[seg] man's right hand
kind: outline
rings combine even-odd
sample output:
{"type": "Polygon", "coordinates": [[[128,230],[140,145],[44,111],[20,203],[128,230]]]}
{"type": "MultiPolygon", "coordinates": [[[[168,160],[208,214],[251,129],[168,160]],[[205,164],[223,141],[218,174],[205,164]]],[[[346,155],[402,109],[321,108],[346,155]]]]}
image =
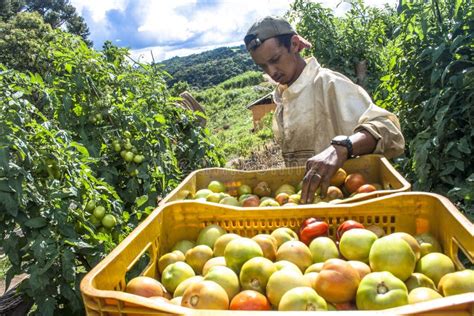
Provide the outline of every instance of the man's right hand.
{"type": "Polygon", "coordinates": [[[347,150],[344,146],[331,145],[323,151],[309,159],[306,164],[306,172],[303,181],[301,200],[301,204],[313,204],[314,196],[318,188],[320,188],[320,194],[323,199],[326,195],[329,186],[331,178],[347,159],[347,150]]]}

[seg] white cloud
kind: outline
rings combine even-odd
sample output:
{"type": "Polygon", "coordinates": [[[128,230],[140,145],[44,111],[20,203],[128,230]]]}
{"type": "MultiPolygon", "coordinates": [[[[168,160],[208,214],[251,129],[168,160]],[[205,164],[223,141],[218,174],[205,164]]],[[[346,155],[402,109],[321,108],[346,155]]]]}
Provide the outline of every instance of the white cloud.
{"type": "Polygon", "coordinates": [[[198,5],[195,0],[170,1],[155,1],[139,0],[140,12],[143,17],[143,21],[138,29],[144,35],[154,39],[157,43],[174,42],[183,42],[204,33],[206,34],[199,44],[212,44],[223,43],[234,40],[233,36],[237,33],[242,33],[243,25],[252,23],[250,18],[272,14],[282,14],[287,11],[292,0],[267,0],[263,1],[245,0],[232,0],[222,1],[212,5],[206,6],[198,5]]]}
{"type": "MultiPolygon", "coordinates": [[[[130,47],[134,56],[143,55],[146,60],[151,59],[150,50],[154,52],[155,59],[160,60],[179,55],[194,53],[212,47],[226,46],[232,43],[240,44],[246,31],[255,20],[267,15],[283,15],[290,9],[290,5],[295,0],[224,0],[212,1],[182,0],[70,0],[81,15],[87,13],[88,18],[87,22],[91,32],[91,38],[98,47],[102,46],[102,42],[107,39],[119,44],[130,47]],[[126,25],[114,25],[115,21],[111,20],[107,13],[112,10],[118,10],[123,15],[122,24],[126,21],[131,21],[126,25]],[[141,48],[145,45],[150,48],[141,48]]],[[[318,0],[325,6],[334,10],[335,14],[342,15],[350,5],[339,0],[318,0]]],[[[396,5],[399,0],[364,0],[367,5],[382,6],[386,3],[396,5]]]]}
{"type": "Polygon", "coordinates": [[[112,10],[116,9],[122,11],[125,9],[128,0],[71,0],[71,3],[82,16],[84,8],[90,12],[91,12],[91,16],[94,22],[99,23],[105,19],[106,12],[112,10]]]}
{"type": "Polygon", "coordinates": [[[159,46],[149,47],[137,50],[131,50],[130,56],[133,60],[148,63],[153,61],[157,62],[178,56],[178,57],[190,55],[199,53],[217,48],[226,46],[231,47],[238,46],[242,44],[239,40],[238,42],[232,42],[224,44],[208,45],[190,48],[183,48],[177,49],[172,46],[159,46]]]}
{"type": "Polygon", "coordinates": [[[179,13],[179,8],[190,7],[194,7],[196,4],[196,0],[164,1],[156,1],[142,0],[137,3],[138,14],[143,17],[143,21],[139,26],[137,31],[148,37],[150,37],[158,43],[165,43],[170,41],[175,42],[182,42],[187,40],[192,37],[195,31],[189,27],[190,22],[188,17],[179,13]]]}

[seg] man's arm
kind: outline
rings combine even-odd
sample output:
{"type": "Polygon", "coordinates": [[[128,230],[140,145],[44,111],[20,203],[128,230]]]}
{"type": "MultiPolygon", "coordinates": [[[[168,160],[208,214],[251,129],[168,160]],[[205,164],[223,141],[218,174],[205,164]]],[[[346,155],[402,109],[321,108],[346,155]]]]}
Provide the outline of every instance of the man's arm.
{"type": "MultiPolygon", "coordinates": [[[[330,179],[335,173],[344,163],[348,157],[348,150],[345,146],[337,145],[331,145],[324,150],[324,151],[308,160],[306,167],[306,173],[303,182],[301,200],[304,204],[313,203],[314,195],[318,187],[320,187],[321,196],[324,197],[329,186],[330,179]]],[[[361,130],[350,136],[349,137],[352,143],[353,153],[355,156],[372,153],[376,147],[377,141],[373,135],[367,131],[361,130]]]]}
{"type": "MultiPolygon", "coordinates": [[[[388,111],[379,107],[374,104],[365,90],[355,84],[346,77],[338,73],[327,70],[318,78],[319,95],[323,96],[327,107],[331,109],[332,115],[330,119],[334,121],[334,125],[343,126],[354,122],[350,132],[345,132],[353,143],[353,156],[373,153],[382,154],[390,158],[400,155],[404,148],[404,140],[397,117],[388,111]]],[[[312,203],[316,190],[320,187],[320,194],[325,197],[331,177],[344,163],[347,159],[347,149],[343,146],[328,145],[327,149],[307,160],[305,176],[303,180],[302,197],[301,202],[306,203],[312,203]]]]}

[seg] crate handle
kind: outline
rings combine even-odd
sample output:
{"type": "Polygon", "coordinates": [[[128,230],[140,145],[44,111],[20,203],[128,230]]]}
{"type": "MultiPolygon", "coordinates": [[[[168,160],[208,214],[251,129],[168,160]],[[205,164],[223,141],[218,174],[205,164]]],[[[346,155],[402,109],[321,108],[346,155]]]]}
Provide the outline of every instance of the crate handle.
{"type": "Polygon", "coordinates": [[[462,252],[469,260],[471,264],[474,264],[474,258],[466,249],[458,239],[453,236],[451,239],[451,257],[459,270],[466,269],[466,268],[459,258],[459,251],[463,251],[462,252]]]}

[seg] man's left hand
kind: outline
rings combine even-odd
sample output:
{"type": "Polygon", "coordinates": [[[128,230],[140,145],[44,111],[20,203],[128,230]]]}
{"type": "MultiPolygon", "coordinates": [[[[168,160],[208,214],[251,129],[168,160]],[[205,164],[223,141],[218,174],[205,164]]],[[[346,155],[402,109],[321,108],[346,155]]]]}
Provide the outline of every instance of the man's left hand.
{"type": "Polygon", "coordinates": [[[303,180],[301,199],[301,203],[305,204],[309,204],[313,202],[315,193],[319,187],[320,189],[320,194],[323,199],[326,195],[331,178],[347,159],[347,150],[344,146],[332,145],[323,151],[309,159],[306,164],[306,171],[303,180]]]}

